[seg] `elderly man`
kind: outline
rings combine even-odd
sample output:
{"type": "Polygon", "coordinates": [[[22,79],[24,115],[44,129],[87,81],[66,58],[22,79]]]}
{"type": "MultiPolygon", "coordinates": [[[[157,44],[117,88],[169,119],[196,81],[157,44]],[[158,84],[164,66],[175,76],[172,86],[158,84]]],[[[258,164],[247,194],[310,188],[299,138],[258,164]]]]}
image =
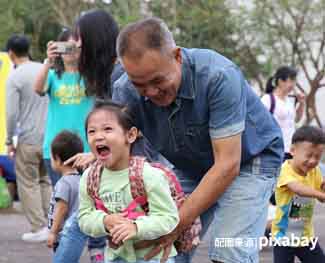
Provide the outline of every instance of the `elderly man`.
{"type": "MultiPolygon", "coordinates": [[[[119,58],[126,72],[114,85],[113,100],[126,104],[131,108],[139,128],[156,149],[181,171],[179,178],[185,192],[191,194],[180,210],[180,223],[174,232],[154,242],[159,245],[151,255],[163,248],[168,251],[168,246],[180,232],[200,215],[203,223],[203,235],[211,223],[211,236],[209,254],[210,259],[215,262],[237,263],[242,262],[258,262],[258,246],[246,246],[245,242],[255,240],[262,235],[265,227],[268,203],[281,163],[283,152],[283,143],[280,129],[272,117],[267,111],[244,78],[239,68],[230,60],[211,50],[181,48],[176,45],[172,35],[163,21],[156,18],[149,18],[126,26],[117,39],[117,50],[119,58]],[[233,239],[232,246],[217,247],[222,239],[233,239]]],[[[190,255],[179,255],[176,262],[190,262],[190,255]]]]}

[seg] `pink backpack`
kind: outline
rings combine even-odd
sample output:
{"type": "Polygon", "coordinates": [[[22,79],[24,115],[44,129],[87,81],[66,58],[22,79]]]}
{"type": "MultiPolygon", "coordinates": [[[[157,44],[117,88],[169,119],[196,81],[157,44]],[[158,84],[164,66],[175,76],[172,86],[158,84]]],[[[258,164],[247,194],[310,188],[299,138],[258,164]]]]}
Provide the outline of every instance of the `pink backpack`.
{"type": "MultiPolygon", "coordinates": [[[[133,200],[123,212],[127,212],[127,217],[130,219],[135,219],[139,216],[145,215],[149,210],[143,179],[143,168],[145,161],[144,157],[135,156],[130,158],[129,169],[129,176],[131,191],[131,193],[133,200]],[[144,212],[133,211],[140,205],[144,212]]],[[[178,252],[189,252],[193,247],[198,245],[200,241],[199,236],[202,227],[199,216],[192,224],[192,225],[183,232],[175,242],[175,246],[178,252]]],[[[100,178],[103,168],[103,167],[97,160],[92,166],[87,179],[87,191],[90,197],[94,199],[96,209],[101,210],[109,214],[111,213],[104,205],[103,201],[99,198],[98,193],[100,182],[100,178]]],[[[150,163],[150,165],[163,171],[168,181],[172,197],[174,200],[178,208],[180,208],[186,197],[174,173],[164,166],[159,163],[150,163]]],[[[115,244],[108,238],[110,247],[115,248],[119,246],[115,244]]]]}

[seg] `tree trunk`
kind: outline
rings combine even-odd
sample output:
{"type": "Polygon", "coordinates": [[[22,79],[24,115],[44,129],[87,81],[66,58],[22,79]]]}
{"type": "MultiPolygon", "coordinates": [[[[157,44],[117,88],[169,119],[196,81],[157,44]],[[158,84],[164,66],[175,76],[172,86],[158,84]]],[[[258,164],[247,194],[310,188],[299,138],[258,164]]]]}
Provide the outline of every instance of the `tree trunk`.
{"type": "Polygon", "coordinates": [[[306,119],[305,124],[310,124],[310,122],[314,119],[319,127],[322,127],[322,125],[317,111],[315,97],[316,94],[319,86],[320,85],[319,81],[315,81],[314,79],[311,84],[311,89],[306,99],[306,119]]]}

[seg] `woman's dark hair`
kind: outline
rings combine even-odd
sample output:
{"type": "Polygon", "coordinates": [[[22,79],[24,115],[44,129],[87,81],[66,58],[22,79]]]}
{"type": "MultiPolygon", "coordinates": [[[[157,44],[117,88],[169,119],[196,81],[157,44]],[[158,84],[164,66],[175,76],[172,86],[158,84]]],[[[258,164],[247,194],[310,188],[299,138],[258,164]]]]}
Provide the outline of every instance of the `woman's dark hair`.
{"type": "Polygon", "coordinates": [[[79,71],[81,75],[85,80],[86,86],[86,95],[94,95],[100,98],[111,97],[111,76],[117,56],[116,53],[116,40],[119,32],[117,23],[110,14],[102,10],[93,10],[85,13],[80,17],[76,23],[75,30],[75,34],[80,38],[82,43],[79,64],[79,71]]]}
{"type": "Polygon", "coordinates": [[[103,110],[112,113],[116,116],[118,123],[120,124],[124,131],[128,131],[129,130],[133,127],[135,127],[134,121],[131,113],[127,107],[123,105],[119,104],[116,103],[108,99],[105,100],[101,99],[97,99],[94,106],[92,110],[88,115],[85,122],[85,131],[87,136],[88,124],[89,118],[95,113],[101,110],[103,110]]]}
{"type": "Polygon", "coordinates": [[[281,79],[282,81],[286,81],[288,79],[295,80],[297,75],[297,70],[292,67],[288,66],[283,66],[279,68],[278,68],[274,76],[270,77],[267,82],[266,87],[266,93],[272,93],[278,84],[278,80],[281,79]]]}
{"type": "Polygon", "coordinates": [[[325,144],[325,135],[324,131],[320,128],[312,126],[303,126],[299,128],[298,128],[293,135],[292,140],[292,144],[295,144],[301,142],[309,142],[316,145],[323,144],[325,144]]]}
{"type": "MultiPolygon", "coordinates": [[[[60,56],[55,59],[55,71],[58,76],[58,78],[61,78],[62,75],[65,70],[64,65],[64,64],[63,60],[61,56],[60,56]]],[[[57,41],[61,41],[65,42],[69,40],[72,36],[73,38],[73,33],[70,29],[66,28],[64,28],[57,38],[57,41]]]]}
{"type": "Polygon", "coordinates": [[[67,130],[63,130],[63,131],[56,135],[51,144],[51,152],[54,159],[58,158],[59,157],[62,162],[63,162],[75,155],[83,152],[83,143],[78,134],[72,132],[67,130]]]}

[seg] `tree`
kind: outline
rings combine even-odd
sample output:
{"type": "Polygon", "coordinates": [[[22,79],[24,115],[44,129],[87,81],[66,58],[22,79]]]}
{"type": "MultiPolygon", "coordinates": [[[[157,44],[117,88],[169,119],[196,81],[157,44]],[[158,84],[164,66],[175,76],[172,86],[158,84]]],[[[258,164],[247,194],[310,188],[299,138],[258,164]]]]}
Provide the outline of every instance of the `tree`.
{"type": "Polygon", "coordinates": [[[16,0],[0,0],[0,6],[2,7],[1,12],[0,21],[1,25],[0,30],[0,41],[1,49],[3,49],[8,38],[12,33],[18,32],[22,32],[24,28],[24,23],[23,21],[19,19],[15,19],[16,16],[17,18],[17,13],[19,13],[22,5],[21,5],[20,1],[16,0]]]}
{"type": "Polygon", "coordinates": [[[254,56],[256,51],[252,52],[250,56],[247,56],[247,48],[241,44],[235,36],[239,30],[237,22],[232,13],[226,1],[208,0],[165,0],[167,1],[151,0],[150,4],[153,14],[163,19],[168,24],[169,28],[173,31],[175,39],[178,45],[186,47],[208,48],[213,49],[227,57],[233,60],[240,65],[248,78],[255,78],[261,67],[254,56]]]}
{"type": "Polygon", "coordinates": [[[37,59],[41,57],[40,43],[42,43],[42,37],[41,32],[47,32],[44,30],[50,31],[58,27],[55,23],[54,17],[48,4],[46,3],[48,0],[41,1],[33,0],[14,0],[10,1],[6,0],[0,0],[0,5],[4,7],[3,14],[0,18],[1,25],[0,40],[1,45],[3,48],[5,44],[10,35],[14,33],[24,34],[28,36],[31,40],[31,52],[33,57],[37,59]]]}
{"type": "Polygon", "coordinates": [[[309,85],[309,87],[304,87],[298,82],[298,88],[306,94],[306,123],[310,123],[314,119],[320,127],[321,124],[316,107],[315,98],[317,91],[325,86],[324,80],[325,74],[325,22],[324,18],[325,10],[325,0],[280,0],[276,1],[262,0],[254,0],[249,8],[241,6],[243,11],[240,17],[242,21],[242,30],[249,42],[251,47],[261,46],[260,53],[255,53],[255,57],[264,57],[265,61],[264,65],[271,73],[280,65],[286,64],[294,66],[299,69],[309,85]]]}
{"type": "Polygon", "coordinates": [[[72,26],[75,20],[82,12],[90,9],[99,8],[109,11],[118,22],[121,28],[128,23],[149,15],[155,15],[165,20],[172,31],[178,44],[187,47],[196,47],[213,49],[235,61],[242,69],[251,82],[256,82],[259,89],[263,92],[266,78],[270,76],[278,66],[286,64],[296,66],[308,82],[309,87],[304,87],[298,82],[298,87],[307,95],[306,124],[314,119],[321,126],[315,103],[315,97],[318,91],[325,86],[324,80],[325,66],[325,0],[225,0],[93,0],[41,0],[0,0],[0,5],[3,9],[0,18],[0,45],[3,47],[6,40],[11,33],[18,32],[31,36],[33,56],[39,59],[44,57],[46,44],[51,39],[55,39],[62,26],[72,26]]]}
{"type": "Polygon", "coordinates": [[[41,60],[44,58],[46,50],[46,43],[50,40],[56,39],[57,36],[64,27],[72,27],[78,17],[85,11],[92,9],[103,9],[109,11],[117,20],[119,24],[123,26],[131,21],[137,20],[140,16],[140,0],[125,0],[121,1],[95,0],[58,0],[54,1],[50,0],[10,0],[0,0],[0,6],[4,7],[0,18],[1,25],[0,32],[0,44],[3,49],[9,36],[14,33],[19,33],[27,35],[31,40],[31,52],[34,59],[41,60]]]}

